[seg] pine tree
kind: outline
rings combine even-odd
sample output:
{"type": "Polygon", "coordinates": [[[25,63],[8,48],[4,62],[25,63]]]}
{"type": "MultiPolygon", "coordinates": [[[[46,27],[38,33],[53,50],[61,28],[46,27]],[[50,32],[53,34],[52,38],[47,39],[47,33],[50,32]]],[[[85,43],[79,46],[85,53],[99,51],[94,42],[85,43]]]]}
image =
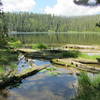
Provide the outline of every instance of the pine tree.
{"type": "Polygon", "coordinates": [[[7,36],[8,38],[7,31],[8,33],[7,28],[6,19],[4,18],[6,18],[4,13],[3,10],[3,4],[1,0],[0,1],[0,47],[5,47],[7,44],[7,36]]]}

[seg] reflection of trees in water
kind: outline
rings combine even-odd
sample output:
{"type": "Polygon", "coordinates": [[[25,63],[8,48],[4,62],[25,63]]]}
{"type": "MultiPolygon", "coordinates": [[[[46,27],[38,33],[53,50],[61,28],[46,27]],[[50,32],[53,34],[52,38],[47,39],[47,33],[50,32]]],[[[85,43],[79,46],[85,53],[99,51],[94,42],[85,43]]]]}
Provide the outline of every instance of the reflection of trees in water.
{"type": "Polygon", "coordinates": [[[0,100],[6,100],[8,98],[9,94],[9,90],[7,89],[2,89],[4,90],[0,90],[0,100]]]}

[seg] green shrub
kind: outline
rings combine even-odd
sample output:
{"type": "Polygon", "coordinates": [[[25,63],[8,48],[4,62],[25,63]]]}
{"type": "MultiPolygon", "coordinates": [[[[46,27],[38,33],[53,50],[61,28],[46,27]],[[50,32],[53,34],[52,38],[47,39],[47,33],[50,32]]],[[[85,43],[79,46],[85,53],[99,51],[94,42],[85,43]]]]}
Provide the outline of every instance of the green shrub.
{"type": "Polygon", "coordinates": [[[71,58],[69,57],[73,58],[77,58],[80,54],[80,52],[79,51],[71,50],[70,51],[66,51],[62,53],[62,56],[64,57],[71,58]]]}
{"type": "Polygon", "coordinates": [[[40,43],[36,44],[35,44],[31,47],[34,49],[47,49],[48,48],[47,45],[40,43]]]}
{"type": "Polygon", "coordinates": [[[3,51],[3,48],[0,52],[0,64],[3,65],[1,64],[6,65],[13,61],[16,61],[18,57],[18,54],[13,52],[13,51],[8,49],[4,49],[3,51]]]}

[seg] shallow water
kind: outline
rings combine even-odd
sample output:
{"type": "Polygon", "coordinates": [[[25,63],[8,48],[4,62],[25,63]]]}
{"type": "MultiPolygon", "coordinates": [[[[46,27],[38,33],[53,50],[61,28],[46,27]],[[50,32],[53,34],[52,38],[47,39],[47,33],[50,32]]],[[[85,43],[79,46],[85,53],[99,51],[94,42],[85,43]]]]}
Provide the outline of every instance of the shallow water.
{"type": "MultiPolygon", "coordinates": [[[[77,80],[76,76],[72,75],[69,75],[65,72],[67,72],[66,68],[58,68],[57,70],[61,72],[63,74],[56,76],[48,74],[48,72],[40,72],[37,74],[30,77],[25,78],[27,79],[22,80],[22,83],[18,85],[17,83],[14,87],[7,88],[1,91],[0,92],[0,100],[70,100],[74,97],[76,93],[76,88],[75,90],[74,84],[78,83],[77,82],[77,80]]],[[[50,67],[54,66],[48,61],[40,60],[33,60],[35,63],[36,64],[40,66],[46,64],[51,64],[50,67]]],[[[24,61],[23,60],[23,64],[24,64],[26,65],[22,67],[28,66],[28,63],[24,61]]],[[[21,60],[18,64],[18,67],[21,63],[22,65],[22,61],[21,60]]],[[[20,65],[19,69],[21,67],[20,65]]]]}

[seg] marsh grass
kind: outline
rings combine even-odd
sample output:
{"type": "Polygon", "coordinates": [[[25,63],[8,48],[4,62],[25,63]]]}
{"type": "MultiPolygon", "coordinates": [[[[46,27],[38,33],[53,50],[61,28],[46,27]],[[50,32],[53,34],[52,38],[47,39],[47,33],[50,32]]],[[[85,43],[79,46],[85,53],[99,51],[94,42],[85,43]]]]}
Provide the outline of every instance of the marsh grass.
{"type": "Polygon", "coordinates": [[[97,75],[91,78],[92,77],[89,77],[87,73],[83,72],[82,72],[78,78],[79,88],[78,86],[77,97],[76,95],[75,99],[72,100],[100,100],[100,75],[97,75]]]}

